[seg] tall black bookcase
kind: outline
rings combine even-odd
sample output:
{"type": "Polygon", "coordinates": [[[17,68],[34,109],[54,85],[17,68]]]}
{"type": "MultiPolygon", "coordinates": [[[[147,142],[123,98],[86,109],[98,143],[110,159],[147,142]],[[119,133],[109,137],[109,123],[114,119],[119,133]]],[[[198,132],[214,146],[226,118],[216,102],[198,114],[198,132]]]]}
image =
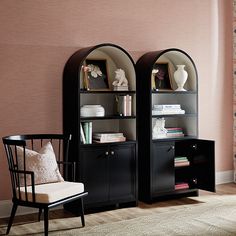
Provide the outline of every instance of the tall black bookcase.
{"type": "Polygon", "coordinates": [[[159,199],[166,199],[172,197],[198,195],[198,189],[202,189],[210,191],[215,191],[215,173],[214,150],[214,141],[204,140],[198,139],[198,73],[194,62],[190,56],[182,50],[174,48],[164,50],[148,52],[141,57],[136,63],[137,85],[137,118],[138,128],[137,133],[138,145],[139,167],[138,171],[139,175],[139,200],[147,202],[152,202],[159,199]],[[165,127],[180,127],[185,136],[158,138],[154,139],[152,133],[155,122],[159,118],[164,118],[165,122],[165,127]],[[171,86],[169,89],[155,89],[153,85],[153,70],[159,64],[168,64],[168,74],[171,86]],[[179,104],[184,111],[185,109],[185,114],[163,114],[153,115],[152,110],[155,105],[164,105],[168,105],[179,104]],[[187,91],[176,91],[177,85],[174,80],[174,73],[178,65],[184,65],[188,74],[188,78],[184,87],[187,91]],[[174,165],[176,157],[186,157],[188,161],[188,165],[178,166],[174,165]],[[178,190],[176,186],[180,183],[188,185],[178,190]]]}
{"type": "MultiPolygon", "coordinates": [[[[85,208],[91,208],[109,205],[117,205],[130,203],[136,205],[138,200],[137,195],[137,162],[136,129],[136,76],[134,63],[131,57],[124,49],[117,45],[106,43],[80,49],[71,56],[65,65],[63,79],[63,130],[65,134],[72,134],[72,140],[70,148],[69,159],[76,163],[76,181],[80,181],[84,183],[86,191],[89,193],[85,200],[85,208]],[[106,61],[107,74],[109,86],[109,89],[86,89],[84,85],[85,78],[85,74],[82,68],[86,60],[102,60],[106,61]],[[104,143],[95,143],[85,144],[81,142],[81,131],[80,126],[81,122],[92,122],[92,132],[121,132],[126,136],[126,141],[122,142],[104,143]],[[132,113],[128,116],[121,116],[116,114],[116,97],[122,95],[128,95],[132,97],[132,113]],[[112,81],[114,80],[115,72],[119,68],[125,71],[129,86],[129,91],[112,91],[112,81]],[[105,115],[100,117],[82,117],[80,109],[82,105],[93,105],[96,104],[102,105],[105,109],[105,115]]],[[[75,203],[72,203],[68,208],[73,209],[75,203]]]]}

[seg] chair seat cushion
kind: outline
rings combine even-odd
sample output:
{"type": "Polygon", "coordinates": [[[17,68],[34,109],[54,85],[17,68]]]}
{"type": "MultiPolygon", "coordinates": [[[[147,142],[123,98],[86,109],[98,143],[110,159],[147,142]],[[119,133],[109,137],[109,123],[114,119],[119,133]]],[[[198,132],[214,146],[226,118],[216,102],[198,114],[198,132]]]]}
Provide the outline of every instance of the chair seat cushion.
{"type": "MultiPolygon", "coordinates": [[[[47,184],[36,185],[35,188],[35,194],[36,202],[39,203],[52,203],[65,198],[85,192],[84,191],[84,185],[83,183],[71,182],[64,181],[64,182],[51,183],[47,184]]],[[[32,201],[32,187],[28,185],[27,190],[28,201],[32,201]]],[[[22,200],[26,200],[25,193],[25,189],[26,188],[22,187],[20,188],[21,198],[22,200]]]]}

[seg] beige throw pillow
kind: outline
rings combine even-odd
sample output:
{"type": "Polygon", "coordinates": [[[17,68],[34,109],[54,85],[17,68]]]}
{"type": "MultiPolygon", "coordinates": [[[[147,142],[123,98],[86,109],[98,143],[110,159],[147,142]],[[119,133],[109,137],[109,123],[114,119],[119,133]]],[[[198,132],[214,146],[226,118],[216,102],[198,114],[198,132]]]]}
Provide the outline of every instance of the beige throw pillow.
{"type": "MultiPolygon", "coordinates": [[[[35,180],[35,184],[43,184],[48,183],[59,182],[64,181],[64,180],[59,171],[54,151],[51,143],[49,142],[43,146],[40,150],[41,151],[37,152],[33,150],[25,149],[26,163],[26,170],[29,171],[33,171],[34,173],[35,180]]],[[[17,147],[19,170],[24,170],[24,166],[23,149],[22,147],[17,146],[17,147]]],[[[31,179],[30,175],[27,175],[27,185],[31,185],[31,179]]],[[[24,180],[22,175],[21,178],[21,186],[24,185],[24,180]]]]}

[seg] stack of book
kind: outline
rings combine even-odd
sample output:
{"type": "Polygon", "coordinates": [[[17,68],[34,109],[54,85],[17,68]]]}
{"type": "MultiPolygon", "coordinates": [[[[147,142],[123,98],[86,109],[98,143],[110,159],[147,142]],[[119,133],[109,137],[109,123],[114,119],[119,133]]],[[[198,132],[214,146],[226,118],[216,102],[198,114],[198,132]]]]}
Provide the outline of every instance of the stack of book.
{"type": "Polygon", "coordinates": [[[175,184],[175,190],[188,189],[189,189],[189,184],[185,182],[179,182],[175,184]]]}
{"type": "Polygon", "coordinates": [[[128,95],[124,95],[124,96],[121,95],[116,97],[117,105],[117,111],[119,115],[124,116],[131,116],[132,114],[132,96],[128,95]]]}
{"type": "Polygon", "coordinates": [[[190,165],[189,159],[188,161],[187,157],[175,157],[174,162],[175,167],[179,167],[188,166],[190,165]]]}
{"type": "Polygon", "coordinates": [[[153,106],[152,115],[164,115],[181,114],[185,114],[185,110],[183,110],[181,109],[181,105],[179,104],[164,104],[160,105],[155,105],[153,106]]]}
{"type": "Polygon", "coordinates": [[[179,127],[170,127],[172,128],[168,127],[170,128],[166,128],[167,132],[166,137],[169,138],[182,137],[184,136],[183,129],[179,127]]]}
{"type": "Polygon", "coordinates": [[[86,144],[91,144],[92,142],[92,122],[81,122],[80,125],[80,133],[81,143],[86,144]]]}
{"type": "Polygon", "coordinates": [[[93,133],[93,142],[98,143],[116,142],[122,142],[126,141],[126,137],[124,137],[123,133],[111,132],[107,132],[105,133],[93,133]]]}

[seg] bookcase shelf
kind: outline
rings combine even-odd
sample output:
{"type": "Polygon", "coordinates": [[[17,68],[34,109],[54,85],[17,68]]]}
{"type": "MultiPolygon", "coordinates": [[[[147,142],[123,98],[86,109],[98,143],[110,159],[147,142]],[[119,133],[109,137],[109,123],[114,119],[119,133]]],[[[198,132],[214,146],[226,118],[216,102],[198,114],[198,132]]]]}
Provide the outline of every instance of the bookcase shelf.
{"type": "MultiPolygon", "coordinates": [[[[64,68],[63,81],[63,130],[65,134],[72,134],[72,139],[69,156],[70,160],[77,163],[76,180],[84,183],[86,191],[90,193],[85,200],[85,208],[102,207],[106,205],[118,205],[121,203],[126,203],[137,204],[137,175],[136,114],[136,75],[134,62],[130,55],[124,49],[117,45],[108,43],[79,49],[68,60],[64,68]],[[88,73],[84,69],[87,65],[88,61],[95,63],[103,62],[105,66],[103,72],[101,67],[102,74],[107,76],[107,88],[100,89],[93,88],[88,83],[88,73]],[[85,144],[82,133],[88,137],[91,138],[92,133],[123,133],[126,139],[125,142],[90,143],[91,139],[85,144]],[[125,73],[128,83],[128,91],[114,91],[112,84],[115,78],[115,70],[122,69],[125,73]],[[131,96],[131,107],[132,115],[126,116],[116,115],[119,97],[128,95],[131,96]],[[105,112],[105,116],[81,116],[81,107],[88,105],[101,105],[105,112]]],[[[72,203],[66,207],[70,210],[76,209],[76,203],[72,203]]]]}
{"type": "Polygon", "coordinates": [[[87,146],[92,147],[98,147],[104,145],[105,145],[105,146],[109,144],[110,145],[117,145],[115,144],[121,145],[132,144],[136,144],[136,140],[127,140],[123,142],[115,142],[103,143],[99,143],[85,144],[81,144],[81,147],[89,147],[87,146]]]}
{"type": "Polygon", "coordinates": [[[174,141],[183,140],[189,140],[197,138],[196,136],[185,135],[184,137],[178,137],[170,138],[166,138],[152,139],[152,141],[153,143],[158,142],[174,141]]]}
{"type": "Polygon", "coordinates": [[[196,195],[199,189],[211,191],[215,191],[214,146],[214,141],[202,140],[198,140],[198,73],[194,62],[190,56],[181,49],[172,48],[164,50],[148,52],[139,58],[136,64],[137,80],[137,110],[138,134],[139,178],[139,200],[146,202],[152,202],[157,199],[166,199],[170,197],[196,195]],[[163,79],[170,79],[171,89],[165,89],[153,90],[156,80],[153,76],[154,69],[161,64],[165,64],[168,68],[168,76],[163,79]],[[187,91],[176,91],[177,87],[174,78],[174,73],[178,65],[185,65],[185,69],[189,75],[184,87],[187,91]],[[189,162],[189,166],[183,167],[175,167],[175,156],[186,157],[189,162]],[[152,115],[152,109],[160,110],[164,110],[165,106],[169,113],[168,107],[177,109],[176,114],[164,114],[152,115]],[[177,135],[174,137],[170,137],[162,133],[158,135],[153,135],[154,130],[160,130],[161,126],[156,129],[158,122],[163,124],[170,136],[177,135]],[[183,112],[180,110],[185,110],[185,114],[177,114],[183,112]],[[175,190],[176,187],[184,189],[175,190]]]}
{"type": "Polygon", "coordinates": [[[164,91],[158,90],[160,91],[153,91],[152,89],[152,93],[155,94],[185,94],[183,95],[190,94],[197,94],[197,92],[195,91],[174,91],[172,90],[168,91],[164,91]]]}
{"type": "Polygon", "coordinates": [[[80,90],[80,93],[83,94],[83,93],[90,94],[134,94],[137,92],[135,91],[130,91],[132,90],[124,91],[92,91],[84,90],[80,90]]]}
{"type": "Polygon", "coordinates": [[[97,117],[81,117],[80,120],[83,121],[102,120],[117,120],[115,119],[119,120],[134,119],[136,119],[136,116],[123,116],[113,115],[115,116],[111,116],[97,117]]]}
{"type": "Polygon", "coordinates": [[[195,117],[198,115],[195,113],[188,113],[186,114],[170,114],[166,115],[164,114],[156,115],[152,115],[153,118],[164,117],[195,117]]]}

